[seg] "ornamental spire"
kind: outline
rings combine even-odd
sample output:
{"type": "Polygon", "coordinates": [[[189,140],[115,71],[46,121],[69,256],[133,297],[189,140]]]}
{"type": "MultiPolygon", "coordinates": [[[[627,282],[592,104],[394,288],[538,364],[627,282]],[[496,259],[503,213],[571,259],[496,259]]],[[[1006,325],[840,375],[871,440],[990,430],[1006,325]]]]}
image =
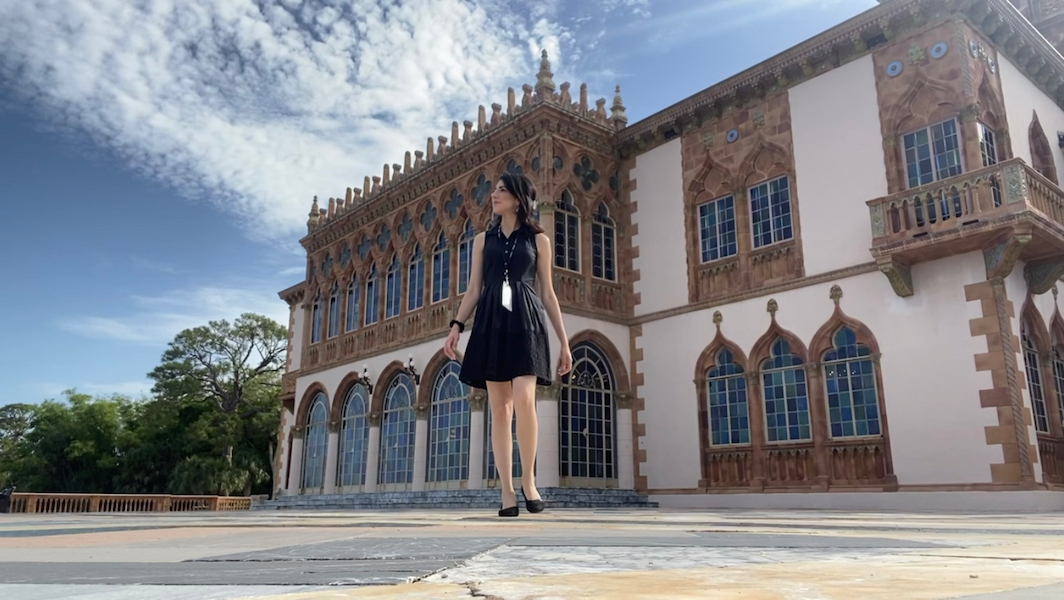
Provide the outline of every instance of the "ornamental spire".
{"type": "Polygon", "coordinates": [[[542,49],[540,69],[537,75],[537,83],[535,89],[537,95],[540,101],[544,101],[553,98],[555,87],[552,77],[551,67],[546,49],[542,49]]]}

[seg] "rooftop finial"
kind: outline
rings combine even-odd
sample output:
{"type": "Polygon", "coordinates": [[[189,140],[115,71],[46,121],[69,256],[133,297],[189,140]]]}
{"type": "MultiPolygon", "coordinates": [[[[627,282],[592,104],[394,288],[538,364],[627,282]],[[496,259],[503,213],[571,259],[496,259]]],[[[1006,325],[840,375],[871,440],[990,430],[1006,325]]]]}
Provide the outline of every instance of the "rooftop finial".
{"type": "Polygon", "coordinates": [[[535,89],[539,101],[544,101],[552,99],[555,87],[552,77],[551,66],[548,57],[547,49],[542,49],[540,69],[537,75],[537,83],[535,89]]]}
{"type": "Polygon", "coordinates": [[[614,128],[618,130],[623,129],[626,125],[628,121],[621,95],[621,89],[619,83],[616,87],[616,92],[611,109],[611,116],[610,118],[614,125],[614,128]]]}
{"type": "Polygon", "coordinates": [[[320,216],[319,215],[319,210],[318,197],[314,196],[312,204],[308,217],[308,221],[307,223],[308,229],[318,225],[320,216]]]}

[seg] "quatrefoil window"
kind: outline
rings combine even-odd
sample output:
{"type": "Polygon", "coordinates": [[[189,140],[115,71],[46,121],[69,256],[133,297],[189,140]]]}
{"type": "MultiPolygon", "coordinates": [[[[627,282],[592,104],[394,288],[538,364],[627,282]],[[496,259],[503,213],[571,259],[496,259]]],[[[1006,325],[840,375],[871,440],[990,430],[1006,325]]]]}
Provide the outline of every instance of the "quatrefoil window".
{"type": "Polygon", "coordinates": [[[371,243],[369,239],[364,235],[363,235],[357,247],[357,251],[361,261],[365,261],[367,258],[371,247],[371,243]]]}
{"type": "Polygon", "coordinates": [[[492,189],[492,183],[484,174],[480,174],[472,191],[472,196],[477,207],[483,206],[486,201],[490,196],[492,189]]]}
{"type": "Polygon", "coordinates": [[[460,194],[456,188],[452,188],[449,198],[444,206],[445,211],[449,216],[452,219],[456,218],[461,207],[464,201],[464,197],[460,194]]]}
{"type": "Polygon", "coordinates": [[[437,217],[437,210],[433,204],[429,203],[426,206],[419,220],[425,232],[428,232],[431,228],[437,217]]]}
{"type": "Polygon", "coordinates": [[[386,224],[382,229],[376,240],[379,248],[382,252],[386,249],[388,245],[391,240],[391,231],[386,224]]]}
{"type": "Polygon", "coordinates": [[[346,267],[349,263],[351,258],[351,250],[349,244],[345,243],[342,248],[340,254],[340,262],[342,267],[346,267]]]}
{"type": "Polygon", "coordinates": [[[590,159],[585,156],[575,165],[573,171],[576,176],[580,178],[581,184],[585,191],[591,190],[594,185],[598,183],[600,177],[598,171],[594,169],[593,165],[590,159]]]}
{"type": "Polygon", "coordinates": [[[404,244],[409,238],[413,228],[413,222],[408,213],[404,213],[401,221],[398,227],[398,232],[404,244]]]}
{"type": "Polygon", "coordinates": [[[513,158],[507,164],[507,173],[512,174],[519,175],[523,174],[523,167],[517,163],[513,158]]]}

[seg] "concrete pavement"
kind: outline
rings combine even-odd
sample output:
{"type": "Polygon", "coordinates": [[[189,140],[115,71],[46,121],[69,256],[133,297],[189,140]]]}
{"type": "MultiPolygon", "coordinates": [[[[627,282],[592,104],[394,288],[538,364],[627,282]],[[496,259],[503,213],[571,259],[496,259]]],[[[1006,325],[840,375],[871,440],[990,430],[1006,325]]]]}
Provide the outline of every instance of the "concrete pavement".
{"type": "Polygon", "coordinates": [[[482,597],[512,600],[592,598],[895,599],[989,598],[994,600],[1064,598],[1064,515],[889,513],[643,509],[633,510],[568,510],[499,520],[488,511],[267,512],[116,515],[0,515],[0,599],[151,600],[232,600],[239,598],[294,600],[357,598],[437,599],[482,597]]]}

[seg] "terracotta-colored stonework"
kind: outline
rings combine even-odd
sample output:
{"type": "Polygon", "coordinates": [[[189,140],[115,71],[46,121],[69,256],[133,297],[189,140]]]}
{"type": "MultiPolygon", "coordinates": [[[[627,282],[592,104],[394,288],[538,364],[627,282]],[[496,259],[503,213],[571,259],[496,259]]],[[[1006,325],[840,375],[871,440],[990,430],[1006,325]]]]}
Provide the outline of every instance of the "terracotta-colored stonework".
{"type": "Polygon", "coordinates": [[[794,279],[804,277],[799,204],[791,134],[791,120],[787,94],[781,93],[749,108],[725,114],[720,118],[693,130],[682,137],[685,218],[687,243],[689,299],[692,303],[794,279]],[[781,178],[786,178],[789,201],[790,230],[778,241],[755,244],[751,199],[752,187],[781,178]],[[727,249],[720,258],[703,260],[701,248],[700,208],[703,204],[728,197],[732,198],[735,244],[734,253],[727,249]]]}

